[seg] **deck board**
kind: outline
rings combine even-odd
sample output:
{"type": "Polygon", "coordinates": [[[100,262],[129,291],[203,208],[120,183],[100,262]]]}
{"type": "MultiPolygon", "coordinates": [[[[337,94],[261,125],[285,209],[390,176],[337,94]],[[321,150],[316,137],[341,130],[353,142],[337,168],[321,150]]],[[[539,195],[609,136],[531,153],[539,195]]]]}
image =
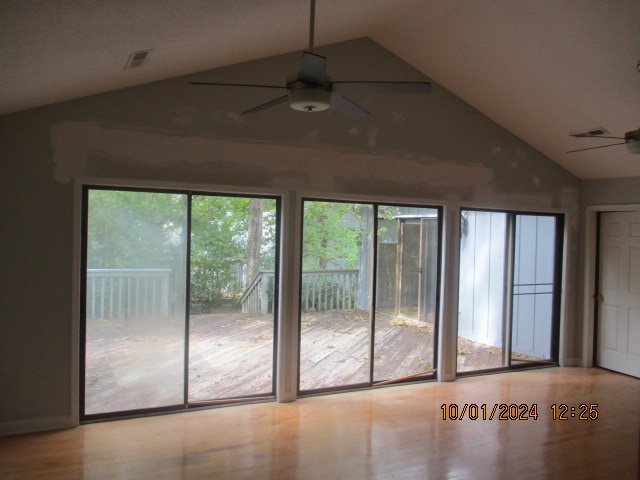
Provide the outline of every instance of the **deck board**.
{"type": "MultiPolygon", "coordinates": [[[[181,404],[184,400],[184,324],[177,318],[164,318],[153,324],[148,321],[138,323],[133,319],[123,322],[96,321],[89,325],[86,344],[86,413],[93,414],[181,404]]],[[[247,396],[272,394],[274,367],[273,317],[269,315],[230,313],[191,316],[189,327],[189,362],[188,381],[189,401],[200,402],[247,396]]],[[[369,382],[370,328],[366,311],[335,311],[304,313],[301,324],[300,390],[304,391],[369,382]]],[[[433,326],[410,320],[399,320],[382,312],[377,314],[375,332],[374,381],[383,381],[415,374],[432,368],[434,347],[433,326]]]]}

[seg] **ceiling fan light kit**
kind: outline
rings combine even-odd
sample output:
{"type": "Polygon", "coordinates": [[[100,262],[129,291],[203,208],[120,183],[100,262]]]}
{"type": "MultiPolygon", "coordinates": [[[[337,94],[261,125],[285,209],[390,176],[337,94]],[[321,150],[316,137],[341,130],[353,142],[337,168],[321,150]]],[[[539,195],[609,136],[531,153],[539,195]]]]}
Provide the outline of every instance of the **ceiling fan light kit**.
{"type": "Polygon", "coordinates": [[[640,154],[640,142],[636,141],[631,141],[633,142],[627,142],[626,145],[627,151],[632,154],[640,154]]]}
{"type": "Polygon", "coordinates": [[[331,101],[332,93],[326,89],[317,87],[302,86],[298,88],[288,88],[288,95],[290,107],[295,110],[307,112],[314,112],[326,110],[330,107],[331,101]]]}

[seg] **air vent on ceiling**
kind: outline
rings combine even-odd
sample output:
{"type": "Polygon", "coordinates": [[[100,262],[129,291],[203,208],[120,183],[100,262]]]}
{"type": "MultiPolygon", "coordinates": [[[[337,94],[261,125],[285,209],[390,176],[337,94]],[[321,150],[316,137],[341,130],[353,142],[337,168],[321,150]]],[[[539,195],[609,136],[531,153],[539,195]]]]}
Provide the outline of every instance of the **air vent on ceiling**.
{"type": "Polygon", "coordinates": [[[598,127],[594,128],[582,131],[570,133],[570,136],[577,137],[594,137],[604,135],[608,135],[609,133],[607,130],[601,127],[598,127]]]}
{"type": "Polygon", "coordinates": [[[150,49],[148,50],[144,50],[131,53],[127,62],[125,66],[125,69],[135,68],[141,66],[143,62],[148,56],[151,51],[150,49]]]}

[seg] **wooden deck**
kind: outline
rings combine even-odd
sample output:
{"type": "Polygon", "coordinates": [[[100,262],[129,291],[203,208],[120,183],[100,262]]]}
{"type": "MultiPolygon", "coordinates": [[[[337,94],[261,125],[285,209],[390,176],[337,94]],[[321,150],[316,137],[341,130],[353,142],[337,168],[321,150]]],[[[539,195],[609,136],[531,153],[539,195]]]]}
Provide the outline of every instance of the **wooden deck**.
{"type": "MultiPolygon", "coordinates": [[[[92,321],[87,331],[85,410],[87,414],[95,414],[184,404],[184,359],[185,355],[184,326],[177,318],[155,319],[154,323],[130,319],[122,322],[92,321]]],[[[189,361],[188,380],[189,402],[195,402],[262,394],[271,395],[273,368],[273,319],[269,316],[246,314],[219,314],[192,316],[189,327],[189,361]]]]}
{"type": "MultiPolygon", "coordinates": [[[[337,315],[334,311],[304,314],[301,324],[301,346],[300,389],[304,391],[353,384],[366,383],[370,381],[369,362],[370,354],[369,339],[370,333],[368,313],[356,310],[337,315]]],[[[431,370],[433,366],[434,329],[432,324],[397,318],[384,314],[378,314],[376,320],[374,366],[374,382],[378,382],[413,375],[431,370]]]]}
{"type": "MultiPolygon", "coordinates": [[[[115,321],[91,320],[87,334],[85,413],[95,414],[183,404],[184,397],[184,326],[179,319],[167,318],[151,321],[115,321]]],[[[274,344],[272,315],[220,313],[192,316],[189,327],[189,345],[188,394],[189,402],[201,402],[250,396],[272,394],[274,344]]],[[[303,314],[301,325],[301,340],[300,389],[304,391],[369,382],[369,328],[368,313],[356,310],[334,311],[303,314]]],[[[374,383],[414,375],[433,369],[434,331],[432,324],[394,317],[380,312],[376,320],[374,370],[374,383]]],[[[483,365],[491,362],[497,367],[496,359],[485,359],[483,365]]]]}

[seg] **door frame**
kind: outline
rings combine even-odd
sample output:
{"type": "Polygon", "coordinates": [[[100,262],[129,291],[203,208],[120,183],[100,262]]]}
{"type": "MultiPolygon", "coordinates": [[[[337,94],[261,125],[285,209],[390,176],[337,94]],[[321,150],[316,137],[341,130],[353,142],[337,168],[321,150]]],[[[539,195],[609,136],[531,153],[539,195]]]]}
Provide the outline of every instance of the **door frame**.
{"type": "Polygon", "coordinates": [[[595,367],[596,339],[595,335],[597,316],[594,295],[596,295],[599,283],[598,255],[598,213],[640,211],[640,204],[613,204],[611,205],[588,205],[585,209],[585,229],[583,290],[582,294],[583,302],[582,306],[583,312],[583,327],[582,356],[580,361],[582,367],[595,367]]]}

